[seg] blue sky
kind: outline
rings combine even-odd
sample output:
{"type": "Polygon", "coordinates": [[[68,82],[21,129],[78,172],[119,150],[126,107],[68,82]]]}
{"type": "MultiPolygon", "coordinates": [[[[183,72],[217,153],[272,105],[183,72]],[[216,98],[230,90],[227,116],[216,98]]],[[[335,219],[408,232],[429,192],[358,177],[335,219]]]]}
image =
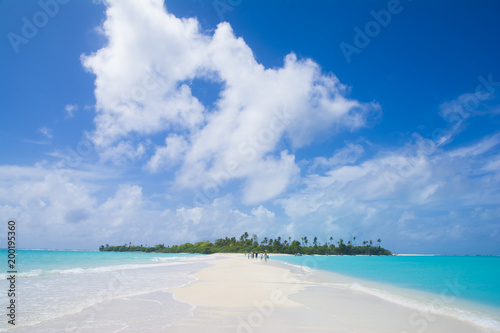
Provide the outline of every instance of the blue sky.
{"type": "Polygon", "coordinates": [[[174,244],[241,235],[244,231],[264,237],[316,237],[323,242],[330,238],[366,240],[382,238],[382,245],[399,253],[500,254],[500,98],[500,36],[500,4],[496,1],[226,1],[129,1],[5,0],[0,2],[1,39],[0,210],[2,218],[18,220],[20,247],[94,249],[101,244],[174,244]]]}

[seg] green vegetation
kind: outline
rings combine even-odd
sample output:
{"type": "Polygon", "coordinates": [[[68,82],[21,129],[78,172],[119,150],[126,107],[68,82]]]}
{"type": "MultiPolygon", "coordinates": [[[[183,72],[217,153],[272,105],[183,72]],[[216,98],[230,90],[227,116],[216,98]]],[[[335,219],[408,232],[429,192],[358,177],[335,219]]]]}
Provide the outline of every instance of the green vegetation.
{"type": "Polygon", "coordinates": [[[319,246],[317,237],[313,238],[312,245],[308,243],[307,237],[301,237],[301,241],[288,239],[283,241],[281,237],[274,239],[268,239],[266,236],[259,244],[258,237],[254,234],[251,238],[246,231],[238,240],[234,237],[231,238],[217,239],[214,244],[209,241],[194,243],[196,244],[187,243],[180,245],[167,246],[160,244],[151,247],[140,245],[125,244],[121,246],[100,245],[99,251],[126,252],[145,252],[168,253],[196,253],[201,254],[224,253],[248,253],[253,252],[262,253],[266,251],[272,253],[316,255],[391,255],[390,251],[380,246],[381,240],[377,239],[378,247],[372,246],[372,241],[363,241],[363,246],[353,246],[349,240],[346,245],[341,238],[336,244],[332,243],[333,237],[329,237],[329,241],[319,246]]]}

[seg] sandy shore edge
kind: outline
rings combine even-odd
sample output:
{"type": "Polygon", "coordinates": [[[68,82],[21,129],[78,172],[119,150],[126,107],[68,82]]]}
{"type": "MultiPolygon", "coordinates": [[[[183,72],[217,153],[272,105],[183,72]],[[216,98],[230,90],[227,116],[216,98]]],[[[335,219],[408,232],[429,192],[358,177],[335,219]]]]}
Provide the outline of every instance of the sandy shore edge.
{"type": "Polygon", "coordinates": [[[260,259],[248,259],[244,254],[217,254],[210,262],[213,266],[202,270],[194,274],[197,281],[181,288],[171,290],[177,300],[196,306],[193,317],[175,324],[165,332],[276,332],[280,331],[295,332],[342,332],[391,333],[412,332],[441,333],[445,332],[468,333],[485,333],[494,331],[486,330],[452,318],[414,310],[352,289],[339,287],[333,279],[323,272],[316,274],[310,270],[302,270],[272,259],[267,262],[260,259]]]}

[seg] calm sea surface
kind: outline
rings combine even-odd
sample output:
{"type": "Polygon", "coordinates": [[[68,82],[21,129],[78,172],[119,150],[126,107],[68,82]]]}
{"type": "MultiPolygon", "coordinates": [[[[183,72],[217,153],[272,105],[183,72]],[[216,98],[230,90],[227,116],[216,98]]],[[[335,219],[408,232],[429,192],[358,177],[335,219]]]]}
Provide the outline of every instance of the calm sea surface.
{"type": "MultiPolygon", "coordinates": [[[[193,309],[190,305],[175,300],[166,290],[184,285],[195,280],[192,276],[193,273],[207,266],[206,262],[211,260],[209,256],[177,254],[64,251],[48,251],[18,250],[16,261],[16,332],[117,332],[124,329],[139,329],[152,332],[168,327],[171,323],[189,316],[193,309]]],[[[9,288],[5,266],[0,275],[0,308],[7,309],[9,298],[6,292],[9,288]]],[[[4,319],[0,321],[0,332],[9,330],[13,327],[4,319]]],[[[2,265],[7,265],[7,254],[4,249],[0,254],[0,258],[5,258],[2,265]]],[[[4,310],[1,316],[5,318],[4,310]]]]}
{"type": "MultiPolygon", "coordinates": [[[[205,267],[213,260],[211,256],[169,254],[66,251],[49,251],[19,250],[16,259],[16,332],[117,332],[122,330],[155,332],[191,315],[194,308],[188,304],[175,300],[168,290],[194,281],[192,274],[205,267]]],[[[324,278],[332,283],[409,307],[419,311],[423,310],[446,315],[469,322],[493,332],[500,331],[500,257],[411,256],[403,257],[304,256],[300,257],[272,257],[315,274],[325,274],[324,278]]],[[[4,267],[0,274],[0,307],[4,309],[8,306],[7,251],[0,251],[4,267]]],[[[3,319],[0,323],[0,333],[13,328],[3,319]]]]}

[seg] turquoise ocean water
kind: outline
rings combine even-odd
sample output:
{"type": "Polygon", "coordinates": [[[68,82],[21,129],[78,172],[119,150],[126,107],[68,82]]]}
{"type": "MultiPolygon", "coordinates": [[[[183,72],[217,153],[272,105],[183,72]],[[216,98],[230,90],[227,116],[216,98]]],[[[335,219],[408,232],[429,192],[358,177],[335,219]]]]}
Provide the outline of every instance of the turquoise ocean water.
{"type": "MultiPolygon", "coordinates": [[[[16,276],[16,332],[117,332],[122,330],[154,332],[164,329],[172,323],[188,317],[193,313],[194,307],[178,301],[167,291],[194,281],[192,274],[209,265],[214,258],[210,256],[178,254],[87,252],[79,251],[47,251],[17,250],[16,267],[18,272],[16,276]]],[[[483,328],[488,332],[500,332],[500,257],[407,256],[403,257],[304,256],[300,257],[271,257],[310,274],[315,274],[331,284],[368,294],[421,311],[429,311],[463,320],[483,328]]],[[[5,309],[8,304],[7,251],[0,251],[4,266],[0,274],[0,307],[5,309]]],[[[0,332],[10,331],[12,327],[4,319],[0,323],[0,332]]]]}
{"type": "MultiPolygon", "coordinates": [[[[22,278],[48,275],[67,274],[96,271],[114,271],[123,269],[142,268],[154,267],[158,265],[176,262],[183,258],[187,259],[200,256],[195,256],[188,254],[161,254],[155,253],[113,252],[81,251],[31,250],[17,250],[17,266],[18,276],[22,278]]],[[[8,258],[5,250],[0,250],[0,257],[8,258]]],[[[7,260],[4,260],[4,264],[7,264],[7,260]]],[[[8,269],[5,267],[4,272],[8,269]]]]}
{"type": "Polygon", "coordinates": [[[450,316],[466,321],[495,332],[500,330],[500,257],[495,256],[370,256],[292,256],[274,258],[299,267],[339,274],[341,285],[382,298],[386,300],[410,307],[416,310],[429,311],[450,316]]]}
{"type": "MultiPolygon", "coordinates": [[[[153,332],[163,329],[172,323],[187,317],[193,312],[193,306],[175,300],[168,290],[194,281],[192,274],[205,267],[212,258],[202,255],[112,252],[54,251],[18,250],[16,260],[16,332],[116,332],[126,329],[153,332]]],[[[0,254],[3,259],[3,269],[0,273],[0,307],[5,310],[10,299],[7,294],[9,287],[7,279],[7,253],[4,249],[0,254]]],[[[0,333],[15,328],[3,319],[0,323],[0,333]]]]}

